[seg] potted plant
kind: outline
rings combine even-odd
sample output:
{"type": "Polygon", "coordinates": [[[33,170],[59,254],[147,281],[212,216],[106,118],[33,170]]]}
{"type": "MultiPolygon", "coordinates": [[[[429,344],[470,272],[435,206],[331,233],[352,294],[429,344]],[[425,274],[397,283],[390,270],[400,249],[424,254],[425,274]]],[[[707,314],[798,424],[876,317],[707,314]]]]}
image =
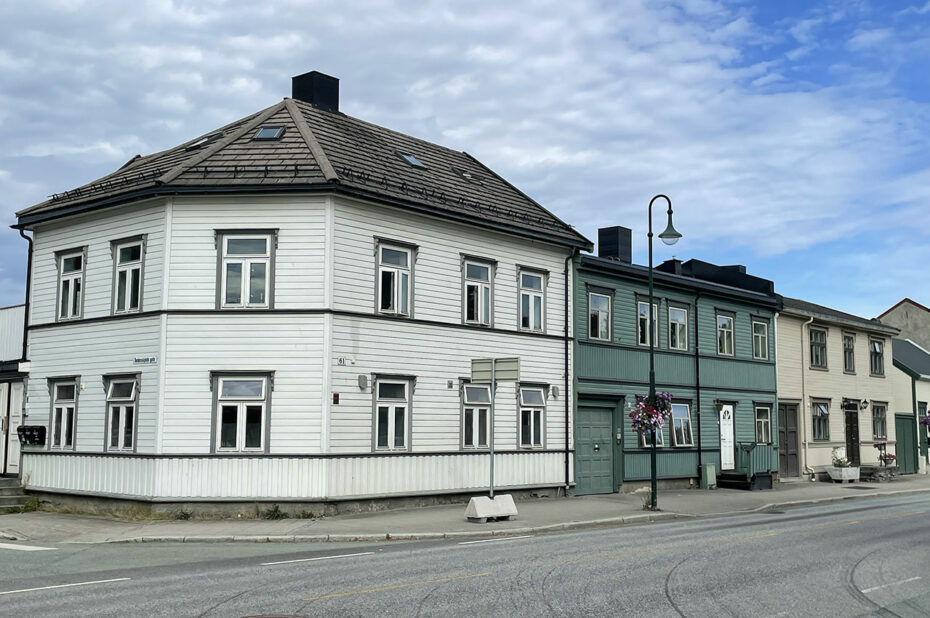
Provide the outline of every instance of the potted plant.
{"type": "Polygon", "coordinates": [[[833,448],[832,453],[832,466],[827,466],[826,470],[831,480],[844,482],[849,481],[858,481],[860,477],[860,470],[858,466],[853,466],[846,457],[840,455],[837,448],[833,448]]]}
{"type": "Polygon", "coordinates": [[[896,461],[896,455],[888,453],[882,453],[879,458],[883,466],[890,466],[895,465],[896,461]]]}

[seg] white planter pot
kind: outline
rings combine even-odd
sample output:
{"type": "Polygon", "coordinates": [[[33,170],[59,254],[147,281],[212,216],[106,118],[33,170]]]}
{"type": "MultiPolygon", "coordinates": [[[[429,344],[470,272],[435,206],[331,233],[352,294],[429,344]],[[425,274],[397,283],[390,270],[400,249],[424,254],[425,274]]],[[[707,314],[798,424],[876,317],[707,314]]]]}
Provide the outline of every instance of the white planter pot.
{"type": "Polygon", "coordinates": [[[847,467],[843,468],[831,466],[827,466],[826,470],[832,481],[840,481],[844,482],[849,481],[859,481],[860,475],[860,467],[847,467]]]}

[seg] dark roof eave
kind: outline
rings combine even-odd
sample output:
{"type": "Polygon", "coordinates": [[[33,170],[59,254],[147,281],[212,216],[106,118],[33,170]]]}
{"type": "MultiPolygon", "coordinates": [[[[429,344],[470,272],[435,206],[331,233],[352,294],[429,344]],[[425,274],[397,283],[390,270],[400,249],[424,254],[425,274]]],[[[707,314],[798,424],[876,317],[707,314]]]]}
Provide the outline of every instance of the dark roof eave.
{"type": "Polygon", "coordinates": [[[899,334],[900,330],[891,326],[864,320],[858,321],[818,312],[795,308],[784,307],[781,313],[798,317],[817,318],[823,321],[847,325],[885,335],[892,336],[899,334]]]}
{"type": "Polygon", "coordinates": [[[256,193],[289,193],[305,191],[320,193],[329,192],[341,193],[433,216],[440,216],[521,236],[588,251],[594,249],[591,241],[576,232],[577,239],[572,239],[451,212],[435,210],[415,202],[402,200],[332,182],[324,183],[280,185],[195,185],[191,186],[175,185],[158,185],[99,200],[89,201],[31,215],[20,216],[16,225],[10,226],[15,229],[26,229],[32,225],[61,218],[125,204],[139,199],[180,194],[189,195],[203,194],[256,193]]]}
{"type": "MultiPolygon", "coordinates": [[[[654,269],[654,280],[659,283],[696,290],[707,291],[726,296],[732,297],[762,305],[775,309],[779,309],[780,303],[777,297],[757,292],[705,281],[691,277],[676,275],[654,269]]],[[[582,255],[582,267],[586,266],[592,270],[603,269],[640,278],[648,276],[648,267],[629,263],[619,262],[606,258],[582,255]]]]}

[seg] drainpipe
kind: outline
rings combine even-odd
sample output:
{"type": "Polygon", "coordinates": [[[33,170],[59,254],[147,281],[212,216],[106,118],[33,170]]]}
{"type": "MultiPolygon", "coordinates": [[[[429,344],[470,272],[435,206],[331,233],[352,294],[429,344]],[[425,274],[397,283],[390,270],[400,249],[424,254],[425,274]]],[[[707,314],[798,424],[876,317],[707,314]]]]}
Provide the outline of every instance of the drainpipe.
{"type": "Polygon", "coordinates": [[[575,249],[565,260],[564,275],[565,298],[564,313],[564,364],[565,368],[564,379],[565,419],[565,458],[564,462],[565,484],[565,491],[566,497],[570,488],[570,431],[571,409],[574,393],[569,389],[571,379],[570,352],[569,348],[570,342],[569,336],[570,330],[570,297],[571,293],[570,276],[571,272],[570,267],[579,250],[575,249]]]}
{"type": "Polygon", "coordinates": [[[27,361],[28,332],[31,292],[31,281],[33,254],[33,238],[26,235],[21,227],[15,229],[17,229],[21,237],[25,239],[28,243],[27,269],[26,274],[24,315],[22,353],[22,363],[27,361]]]}
{"type": "Polygon", "coordinates": [[[701,416],[701,391],[700,370],[699,347],[699,309],[698,307],[702,292],[698,289],[695,299],[694,307],[695,339],[694,353],[695,373],[695,402],[697,425],[697,443],[699,460],[698,463],[698,469],[699,487],[701,480],[701,473],[703,465],[702,433],[701,416]]]}
{"type": "Polygon", "coordinates": [[[805,331],[814,321],[813,315],[807,322],[802,325],[800,338],[801,340],[801,357],[802,362],[801,369],[801,395],[800,414],[803,438],[804,468],[805,473],[813,476],[814,472],[808,462],[808,443],[806,423],[807,416],[806,413],[807,400],[805,376],[805,364],[804,352],[805,348],[804,341],[804,335],[805,331]]]}

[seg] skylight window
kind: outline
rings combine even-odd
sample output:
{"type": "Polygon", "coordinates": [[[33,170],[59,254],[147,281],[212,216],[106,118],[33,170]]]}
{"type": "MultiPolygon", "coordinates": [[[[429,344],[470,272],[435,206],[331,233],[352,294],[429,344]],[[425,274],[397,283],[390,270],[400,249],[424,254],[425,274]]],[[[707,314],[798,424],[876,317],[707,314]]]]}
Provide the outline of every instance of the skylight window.
{"type": "Polygon", "coordinates": [[[285,127],[280,125],[267,125],[259,127],[252,140],[279,140],[285,131],[285,127]]]}
{"type": "Polygon", "coordinates": [[[482,177],[468,170],[461,168],[452,166],[452,169],[454,172],[466,180],[474,184],[482,184],[483,182],[482,177]]]}
{"type": "Polygon", "coordinates": [[[418,159],[412,154],[401,151],[396,151],[396,154],[405,161],[412,166],[421,169],[428,169],[426,165],[418,159]]]}
{"type": "Polygon", "coordinates": [[[224,134],[221,132],[214,132],[216,133],[209,134],[190,144],[184,150],[192,150],[197,149],[214,141],[220,138],[224,134]]]}

